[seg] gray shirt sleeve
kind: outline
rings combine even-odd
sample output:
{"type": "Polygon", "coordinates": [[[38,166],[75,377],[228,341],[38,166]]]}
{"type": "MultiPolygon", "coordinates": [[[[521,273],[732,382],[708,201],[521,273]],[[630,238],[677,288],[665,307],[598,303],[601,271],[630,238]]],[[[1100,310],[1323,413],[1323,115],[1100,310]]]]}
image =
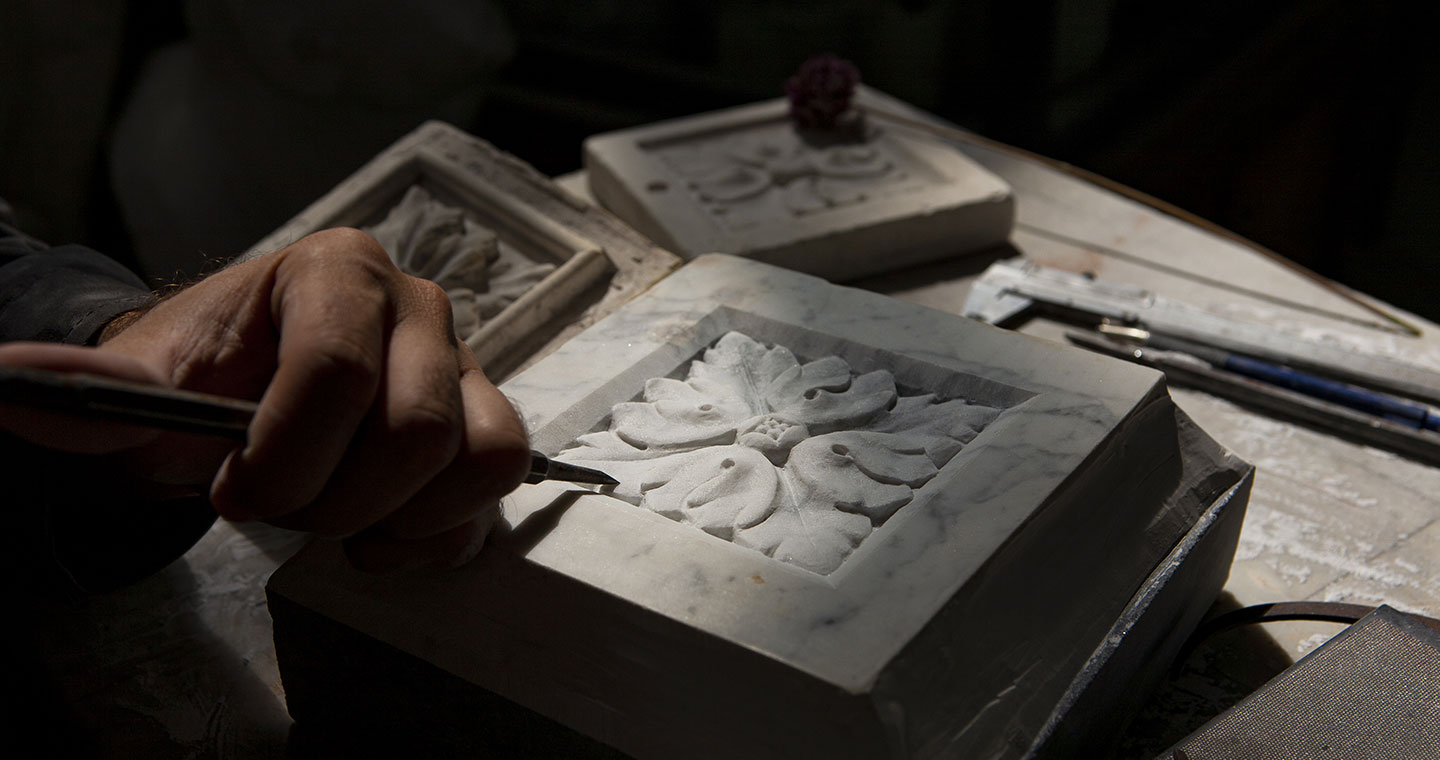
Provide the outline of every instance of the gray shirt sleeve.
{"type": "MultiPolygon", "coordinates": [[[[66,594],[103,592],[141,579],[176,559],[201,537],[216,517],[203,495],[163,502],[126,499],[106,486],[125,477],[124,471],[108,458],[51,452],[0,431],[0,460],[6,468],[5,503],[9,523],[0,535],[0,572],[14,584],[44,593],[48,590],[66,594]]],[[[147,303],[152,297],[142,281],[125,267],[96,251],[77,245],[48,247],[0,220],[0,341],[23,340],[94,344],[102,327],[114,316],[147,303]]]]}
{"type": "Polygon", "coordinates": [[[103,326],[116,315],[144,305],[152,298],[149,291],[138,277],[121,264],[97,252],[79,245],[45,246],[0,220],[0,341],[32,340],[78,344],[93,344],[103,326]]]}

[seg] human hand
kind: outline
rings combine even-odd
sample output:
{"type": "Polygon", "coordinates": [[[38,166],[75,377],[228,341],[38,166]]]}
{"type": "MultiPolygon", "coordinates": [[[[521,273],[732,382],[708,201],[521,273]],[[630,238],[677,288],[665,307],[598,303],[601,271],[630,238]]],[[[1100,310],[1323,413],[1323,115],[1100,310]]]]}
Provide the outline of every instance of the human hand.
{"type": "Polygon", "coordinates": [[[0,411],[0,425],[44,445],[81,452],[110,452],[151,482],[207,488],[218,513],[232,520],[262,519],[274,524],[344,539],[348,556],[358,567],[380,569],[437,561],[464,562],[475,554],[498,513],[498,499],[522,481],[529,463],[528,441],[514,410],[486,378],[469,350],[453,336],[448,299],[435,284],[400,273],[375,241],[355,230],[330,230],[310,236],[278,252],[222,270],[157,304],[97,349],[37,344],[0,345],[0,363],[103,375],[260,401],[245,447],[236,449],[227,441],[69,419],[58,425],[54,417],[12,409],[0,411]]]}

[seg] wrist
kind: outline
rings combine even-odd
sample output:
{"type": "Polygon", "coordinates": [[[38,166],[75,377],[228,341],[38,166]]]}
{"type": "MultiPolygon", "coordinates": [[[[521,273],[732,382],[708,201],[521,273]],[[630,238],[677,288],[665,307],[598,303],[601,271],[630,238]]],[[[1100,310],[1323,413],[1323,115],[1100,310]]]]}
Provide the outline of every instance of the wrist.
{"type": "Polygon", "coordinates": [[[137,307],[117,314],[104,324],[97,334],[95,345],[102,345],[114,338],[132,325],[161,303],[184,291],[189,284],[171,284],[163,287],[151,295],[148,301],[137,307]]]}
{"type": "Polygon", "coordinates": [[[102,345],[110,340],[127,328],[142,316],[150,309],[152,304],[146,305],[118,314],[103,325],[96,340],[96,345],[102,345]]]}

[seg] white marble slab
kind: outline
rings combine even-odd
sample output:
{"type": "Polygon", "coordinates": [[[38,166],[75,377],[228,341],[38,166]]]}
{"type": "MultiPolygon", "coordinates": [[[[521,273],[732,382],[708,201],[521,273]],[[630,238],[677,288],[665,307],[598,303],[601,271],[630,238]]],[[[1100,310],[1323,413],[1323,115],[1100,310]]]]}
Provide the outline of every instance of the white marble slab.
{"type": "MultiPolygon", "coordinates": [[[[1008,185],[942,141],[871,122],[862,138],[823,142],[796,132],[788,120],[784,98],[595,136],[585,140],[584,156],[592,193],[607,208],[666,247],[686,257],[715,252],[735,254],[842,281],[993,247],[1008,239],[1016,210],[1008,185]]],[[[863,88],[857,97],[862,103],[874,93],[863,88]]]]}
{"type": "Polygon", "coordinates": [[[586,207],[521,161],[446,123],[428,122],[402,138],[280,228],[253,246],[241,260],[276,250],[315,231],[336,226],[362,227],[384,238],[393,259],[410,274],[440,280],[452,299],[458,332],[493,377],[503,376],[543,350],[548,340],[572,322],[593,321],[672,269],[677,260],[598,210],[586,207]],[[415,204],[414,192],[429,197],[429,212],[411,211],[410,216],[428,215],[425,247],[435,249],[418,255],[407,244],[402,223],[391,214],[415,204]],[[605,299],[606,282],[618,297],[605,299]]]}
{"type": "Polygon", "coordinates": [[[681,377],[732,331],[793,352],[801,364],[836,356],[855,379],[884,371],[901,395],[985,405],[1000,411],[833,568],[809,569],[606,494],[555,483],[521,487],[504,505],[506,529],[475,565],[458,572],[375,578],[350,570],[335,545],[316,543],[275,574],[269,590],[637,756],[1014,756],[1038,733],[1060,696],[1143,580],[1196,516],[1171,514],[1165,502],[1183,481],[1172,406],[1158,373],[735,257],[700,257],[502,387],[526,416],[536,446],[552,455],[607,427],[616,405],[644,400],[648,380],[681,377]]]}

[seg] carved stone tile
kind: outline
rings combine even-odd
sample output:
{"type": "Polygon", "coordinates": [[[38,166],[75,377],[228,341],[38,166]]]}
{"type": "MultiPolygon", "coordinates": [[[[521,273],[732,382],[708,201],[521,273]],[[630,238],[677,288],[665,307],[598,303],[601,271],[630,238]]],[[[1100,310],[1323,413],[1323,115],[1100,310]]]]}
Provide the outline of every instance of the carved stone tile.
{"type": "Polygon", "coordinates": [[[614,405],[607,430],[586,435],[558,455],[560,459],[601,469],[622,481],[611,494],[708,533],[820,574],[832,573],[864,539],[915,496],[965,446],[998,416],[1002,409],[964,399],[943,399],[927,393],[901,395],[892,373],[884,368],[859,375],[838,355],[802,362],[783,346],[767,346],[739,332],[729,332],[691,363],[684,379],[654,378],[646,382],[642,399],[614,405]]]}
{"type": "MultiPolygon", "coordinates": [[[[602,204],[663,245],[688,257],[711,252],[736,254],[837,280],[847,280],[1001,245],[1008,237],[1014,217],[1013,198],[1004,182],[937,139],[872,122],[860,140],[824,141],[801,137],[789,124],[783,99],[595,136],[585,142],[585,157],[591,191],[602,204]]],[[[876,95],[863,87],[858,97],[863,102],[876,95]]]]}
{"type": "Polygon", "coordinates": [[[314,543],[272,577],[269,592],[636,756],[1020,757],[1142,582],[1195,518],[1169,497],[1215,479],[1182,467],[1175,414],[1159,373],[737,257],[699,257],[501,387],[524,413],[536,449],[611,470],[623,482],[611,492],[550,482],[523,487],[503,502],[504,519],[490,547],[464,570],[384,578],[353,571],[334,544],[314,543]]]}
{"type": "Polygon", "coordinates": [[[679,261],[606,213],[570,196],[523,162],[445,123],[429,122],[398,141],[297,216],[251,248],[242,258],[252,258],[282,247],[312,232],[335,226],[359,226],[378,238],[405,272],[438,281],[451,297],[458,335],[468,343],[492,378],[498,379],[553,349],[567,337],[610,311],[673,269],[679,261]]]}

